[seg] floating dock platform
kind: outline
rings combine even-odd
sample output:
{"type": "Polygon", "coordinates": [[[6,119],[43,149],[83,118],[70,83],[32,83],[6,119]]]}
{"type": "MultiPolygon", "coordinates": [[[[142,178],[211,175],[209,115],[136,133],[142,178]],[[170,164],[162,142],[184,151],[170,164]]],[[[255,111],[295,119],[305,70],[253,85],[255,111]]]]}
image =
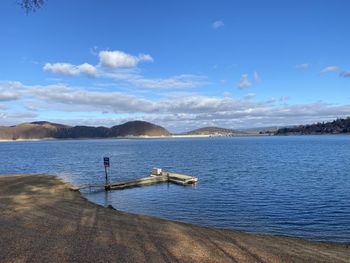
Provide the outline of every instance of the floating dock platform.
{"type": "Polygon", "coordinates": [[[112,182],[108,184],[104,185],[91,185],[87,184],[78,186],[73,188],[73,190],[78,190],[86,188],[99,187],[103,187],[107,190],[121,190],[127,188],[135,187],[139,187],[149,185],[166,182],[176,183],[182,185],[188,185],[195,184],[198,180],[198,178],[194,176],[184,175],[185,174],[174,173],[166,171],[162,171],[162,169],[158,168],[153,168],[151,173],[149,176],[137,179],[125,181],[117,182],[112,182]]]}

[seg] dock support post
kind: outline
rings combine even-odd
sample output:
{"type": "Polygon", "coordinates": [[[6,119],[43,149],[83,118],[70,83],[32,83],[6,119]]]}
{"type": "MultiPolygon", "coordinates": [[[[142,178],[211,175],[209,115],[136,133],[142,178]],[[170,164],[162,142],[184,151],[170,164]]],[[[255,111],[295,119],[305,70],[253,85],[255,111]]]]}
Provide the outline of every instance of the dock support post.
{"type": "Polygon", "coordinates": [[[107,168],[111,166],[110,165],[109,157],[104,157],[104,161],[105,175],[105,188],[106,192],[108,190],[110,190],[109,180],[108,179],[108,175],[107,168]]]}
{"type": "Polygon", "coordinates": [[[108,182],[108,176],[107,167],[105,167],[105,183],[107,186],[108,182]]]}
{"type": "Polygon", "coordinates": [[[110,190],[110,186],[109,182],[108,177],[107,167],[105,167],[105,190],[108,191],[110,190]]]}

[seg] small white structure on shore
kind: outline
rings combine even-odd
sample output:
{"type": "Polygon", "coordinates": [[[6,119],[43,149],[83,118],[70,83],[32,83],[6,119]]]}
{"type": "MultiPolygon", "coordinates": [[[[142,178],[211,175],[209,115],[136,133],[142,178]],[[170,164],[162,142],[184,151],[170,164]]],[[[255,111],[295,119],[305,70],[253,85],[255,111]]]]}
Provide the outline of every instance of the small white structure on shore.
{"type": "Polygon", "coordinates": [[[151,175],[156,176],[161,176],[162,174],[162,169],[160,168],[152,168],[151,175]]]}

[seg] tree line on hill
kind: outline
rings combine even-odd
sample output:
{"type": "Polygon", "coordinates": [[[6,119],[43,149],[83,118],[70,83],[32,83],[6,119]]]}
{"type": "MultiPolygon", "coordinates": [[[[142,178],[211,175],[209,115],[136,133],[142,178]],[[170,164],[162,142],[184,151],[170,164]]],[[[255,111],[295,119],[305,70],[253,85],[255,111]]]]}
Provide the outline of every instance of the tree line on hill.
{"type": "Polygon", "coordinates": [[[302,135],[315,134],[339,134],[350,133],[350,117],[346,117],[348,118],[339,118],[333,121],[329,122],[321,122],[309,125],[301,125],[294,127],[282,128],[278,129],[275,133],[275,135],[300,134],[302,135]]]}

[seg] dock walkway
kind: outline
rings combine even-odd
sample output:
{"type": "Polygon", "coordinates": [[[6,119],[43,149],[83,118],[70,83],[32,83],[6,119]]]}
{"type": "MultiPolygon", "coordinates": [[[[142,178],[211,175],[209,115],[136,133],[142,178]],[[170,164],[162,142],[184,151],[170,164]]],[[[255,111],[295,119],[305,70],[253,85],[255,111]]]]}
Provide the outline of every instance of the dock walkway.
{"type": "Polygon", "coordinates": [[[77,191],[81,189],[92,188],[96,187],[99,188],[105,188],[105,190],[121,190],[127,188],[135,187],[139,187],[147,185],[157,184],[158,183],[169,182],[178,184],[183,185],[190,185],[195,183],[198,181],[198,177],[164,171],[160,171],[162,170],[157,168],[158,169],[152,169],[150,176],[145,177],[131,180],[116,182],[112,182],[108,184],[102,185],[91,184],[87,184],[76,186],[71,189],[77,191]]]}

